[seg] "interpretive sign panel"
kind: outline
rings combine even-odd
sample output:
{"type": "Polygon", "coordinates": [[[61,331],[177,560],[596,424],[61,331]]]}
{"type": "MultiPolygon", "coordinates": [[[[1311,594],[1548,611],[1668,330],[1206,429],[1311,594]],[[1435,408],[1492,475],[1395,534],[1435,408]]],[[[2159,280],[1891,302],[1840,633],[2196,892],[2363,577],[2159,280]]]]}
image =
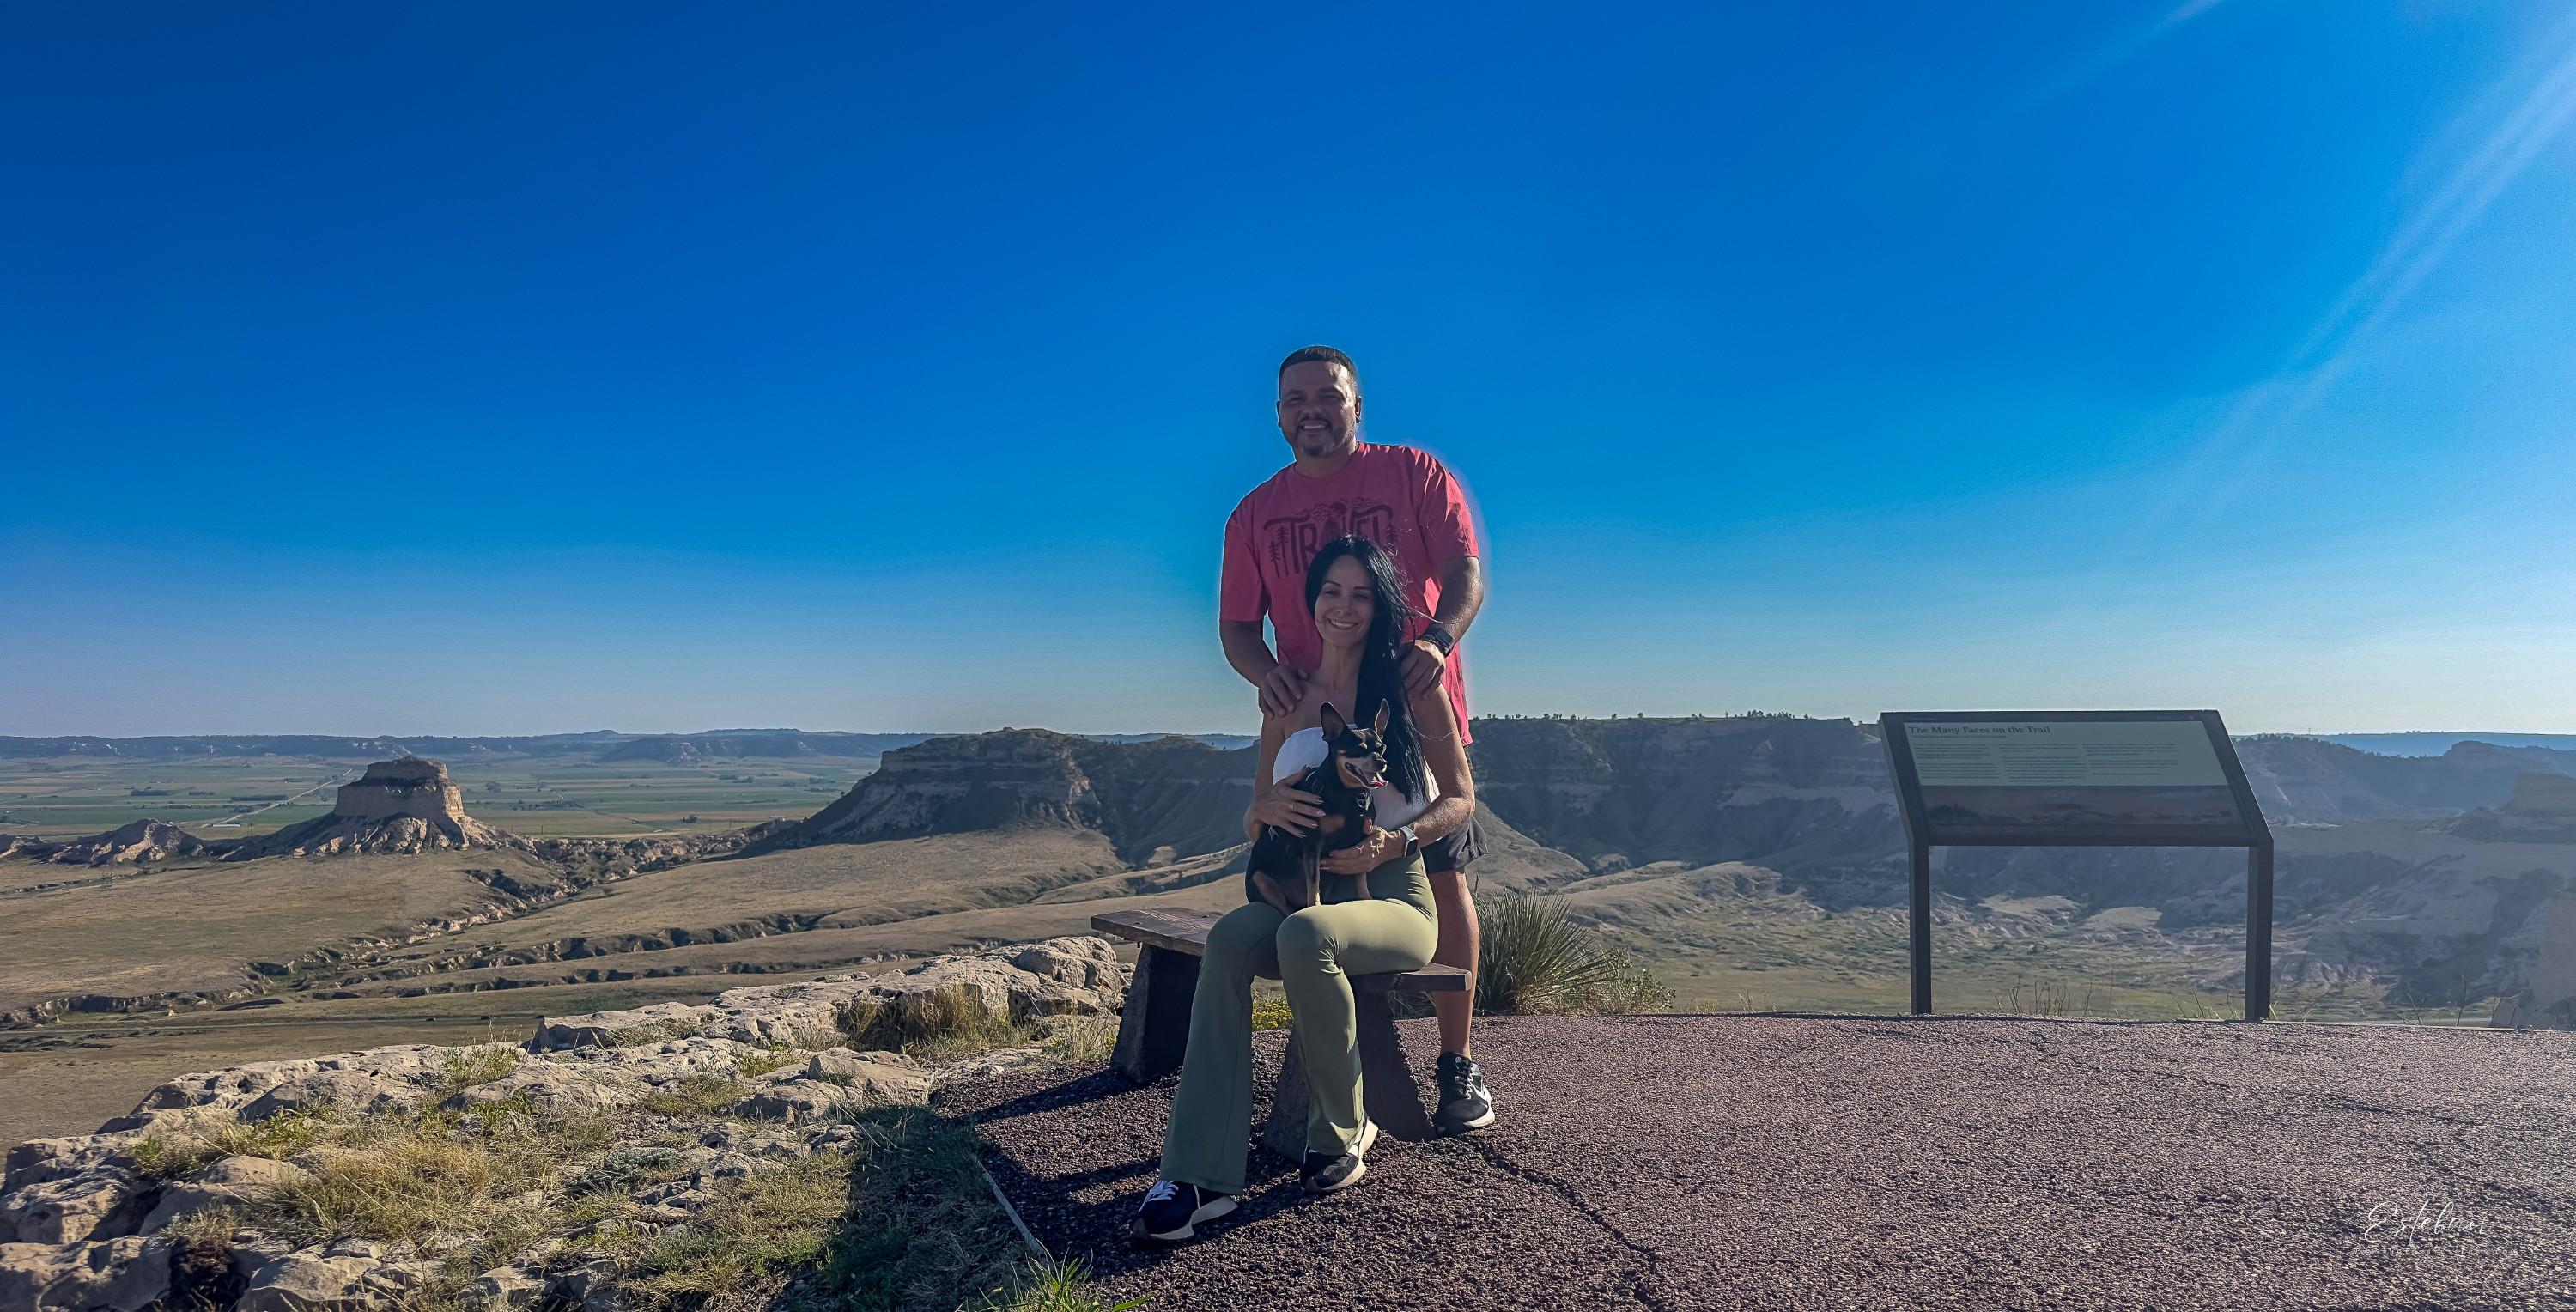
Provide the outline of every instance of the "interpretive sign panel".
{"type": "Polygon", "coordinates": [[[2103,712],[2095,713],[1890,713],[1881,720],[1910,831],[1936,845],[2004,843],[2243,845],[2261,823],[2222,725],[2214,712],[2103,712]]]}
{"type": "Polygon", "coordinates": [[[2247,1018],[2264,1019],[2269,1007],[2272,839],[2220,717],[2215,711],[1893,712],[1881,716],[1881,729],[1912,850],[1914,885],[1913,947],[1915,1012],[1929,1013],[1930,849],[1937,846],[2235,846],[2249,849],[2247,1018]]]}

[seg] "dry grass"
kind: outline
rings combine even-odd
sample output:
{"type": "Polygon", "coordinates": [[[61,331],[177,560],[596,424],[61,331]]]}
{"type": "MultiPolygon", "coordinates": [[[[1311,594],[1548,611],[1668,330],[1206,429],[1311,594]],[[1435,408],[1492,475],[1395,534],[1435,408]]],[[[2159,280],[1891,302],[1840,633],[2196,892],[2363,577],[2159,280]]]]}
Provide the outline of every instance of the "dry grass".
{"type": "Polygon", "coordinates": [[[1069,1064],[1092,1066],[1106,1063],[1114,1052],[1119,1018],[1114,1015],[1102,1016],[1069,1016],[1054,1018],[1049,1025],[1041,1046],[1052,1057],[1069,1064]]]}
{"type": "Polygon", "coordinates": [[[519,1065],[522,1053],[516,1046],[504,1044],[493,1044],[454,1049],[448,1052],[442,1060],[441,1083],[447,1093],[454,1093],[494,1082],[513,1073],[519,1065]]]}
{"type": "Polygon", "coordinates": [[[174,1179],[190,1176],[221,1159],[235,1156],[283,1160],[305,1150],[342,1122],[328,1109],[283,1112],[256,1123],[245,1123],[229,1112],[201,1112],[190,1117],[179,1130],[149,1134],[134,1145],[133,1154],[138,1166],[146,1175],[174,1179]]]}
{"type": "Polygon", "coordinates": [[[746,1053],[737,1058],[736,1064],[739,1074],[747,1079],[769,1073],[805,1060],[805,1054],[798,1050],[781,1047],[746,1053]]]}
{"type": "Polygon", "coordinates": [[[823,1260],[848,1204],[845,1193],[852,1162],[848,1154],[828,1152],[750,1176],[714,1200],[692,1222],[636,1243],[627,1264],[626,1287],[655,1303],[687,1303],[742,1286],[762,1276],[814,1265],[823,1260]]]}

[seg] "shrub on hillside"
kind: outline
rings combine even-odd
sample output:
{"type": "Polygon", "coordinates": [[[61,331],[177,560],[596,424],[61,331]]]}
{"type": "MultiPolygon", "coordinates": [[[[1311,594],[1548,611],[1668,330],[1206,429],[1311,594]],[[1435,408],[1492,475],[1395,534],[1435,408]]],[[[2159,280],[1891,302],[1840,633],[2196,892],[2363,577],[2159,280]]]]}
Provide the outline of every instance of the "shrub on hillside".
{"type": "Polygon", "coordinates": [[[1482,939],[1476,984],[1476,1009],[1492,1014],[1626,1014],[1654,1010],[1668,1004],[1672,993],[1648,968],[1634,961],[1623,948],[1575,920],[1561,899],[1514,893],[1480,908],[1482,939]]]}

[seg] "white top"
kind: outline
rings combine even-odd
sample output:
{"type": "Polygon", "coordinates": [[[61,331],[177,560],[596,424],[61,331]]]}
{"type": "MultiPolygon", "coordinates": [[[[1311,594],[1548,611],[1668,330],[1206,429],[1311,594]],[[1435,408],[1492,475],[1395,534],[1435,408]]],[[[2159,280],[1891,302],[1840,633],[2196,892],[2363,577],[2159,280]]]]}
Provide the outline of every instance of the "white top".
{"type": "MultiPolygon", "coordinates": [[[[1328,753],[1326,740],[1320,727],[1312,727],[1293,732],[1281,744],[1274,764],[1273,783],[1283,782],[1305,771],[1324,764],[1328,753]]],[[[1419,799],[1407,797],[1388,784],[1371,790],[1374,821],[1380,829],[1393,829],[1405,825],[1423,814],[1440,795],[1437,782],[1426,770],[1424,780],[1428,795],[1419,799]]]]}

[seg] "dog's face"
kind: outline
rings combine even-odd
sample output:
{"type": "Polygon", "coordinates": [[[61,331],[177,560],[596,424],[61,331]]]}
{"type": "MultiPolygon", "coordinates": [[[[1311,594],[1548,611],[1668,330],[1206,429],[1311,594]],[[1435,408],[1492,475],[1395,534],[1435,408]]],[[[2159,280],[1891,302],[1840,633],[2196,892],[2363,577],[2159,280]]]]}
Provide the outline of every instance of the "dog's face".
{"type": "Polygon", "coordinates": [[[1372,723],[1367,726],[1351,724],[1328,702],[1321,709],[1321,724],[1332,762],[1344,786],[1356,790],[1382,786],[1385,782],[1385,733],[1389,720],[1389,707],[1382,702],[1372,723]]]}

